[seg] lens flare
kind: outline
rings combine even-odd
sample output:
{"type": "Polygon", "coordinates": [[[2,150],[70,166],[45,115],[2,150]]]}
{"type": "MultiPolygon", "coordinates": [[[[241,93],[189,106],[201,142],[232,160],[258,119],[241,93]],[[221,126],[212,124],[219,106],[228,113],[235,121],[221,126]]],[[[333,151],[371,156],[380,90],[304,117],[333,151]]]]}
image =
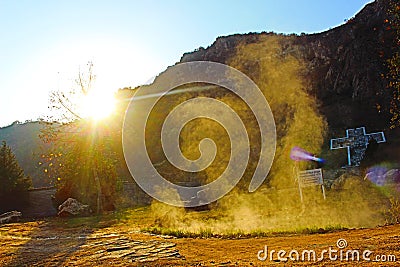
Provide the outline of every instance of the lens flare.
{"type": "Polygon", "coordinates": [[[365,175],[364,179],[368,179],[369,180],[375,184],[379,186],[382,186],[386,184],[386,179],[385,175],[388,170],[386,167],[380,166],[373,166],[369,168],[368,168],[365,175]]]}
{"type": "Polygon", "coordinates": [[[298,161],[309,161],[324,162],[324,160],[313,155],[305,150],[301,148],[296,146],[297,147],[293,147],[290,154],[290,158],[293,160],[298,161]]]}
{"type": "Polygon", "coordinates": [[[364,180],[368,180],[373,183],[377,186],[380,186],[385,187],[392,190],[391,193],[396,195],[397,197],[400,192],[400,169],[393,169],[389,167],[385,166],[376,165],[371,167],[366,170],[366,174],[364,178],[364,180]]]}

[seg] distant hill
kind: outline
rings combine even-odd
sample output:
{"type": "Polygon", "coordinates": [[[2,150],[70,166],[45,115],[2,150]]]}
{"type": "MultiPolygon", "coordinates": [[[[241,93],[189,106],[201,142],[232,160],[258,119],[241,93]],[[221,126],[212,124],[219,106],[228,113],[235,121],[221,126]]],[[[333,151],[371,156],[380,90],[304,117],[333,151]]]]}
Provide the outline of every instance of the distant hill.
{"type": "Polygon", "coordinates": [[[10,146],[24,172],[32,178],[33,185],[35,188],[48,186],[49,182],[46,178],[39,164],[41,152],[41,141],[39,137],[40,130],[43,126],[38,122],[29,122],[25,123],[15,122],[8,126],[0,128],[0,141],[5,140],[8,146],[10,146]]]}

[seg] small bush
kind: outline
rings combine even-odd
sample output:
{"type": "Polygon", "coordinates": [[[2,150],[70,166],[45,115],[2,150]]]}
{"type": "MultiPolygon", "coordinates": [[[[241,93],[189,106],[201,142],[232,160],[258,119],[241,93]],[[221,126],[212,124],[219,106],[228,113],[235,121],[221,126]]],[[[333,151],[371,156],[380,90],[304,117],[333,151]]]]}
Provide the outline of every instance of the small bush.
{"type": "Polygon", "coordinates": [[[386,221],[389,225],[390,224],[400,223],[400,199],[395,197],[391,197],[390,200],[390,206],[387,211],[386,214],[386,221]]]}

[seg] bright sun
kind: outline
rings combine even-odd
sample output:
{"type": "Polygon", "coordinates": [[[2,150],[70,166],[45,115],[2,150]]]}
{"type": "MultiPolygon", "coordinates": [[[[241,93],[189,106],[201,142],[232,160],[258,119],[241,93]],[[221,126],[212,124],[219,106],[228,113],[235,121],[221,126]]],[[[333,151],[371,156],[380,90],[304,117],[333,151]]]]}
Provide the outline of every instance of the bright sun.
{"type": "Polygon", "coordinates": [[[82,98],[81,106],[81,113],[84,118],[89,118],[98,121],[106,118],[110,116],[114,112],[115,106],[115,100],[113,96],[109,94],[104,94],[100,92],[90,93],[82,98]]]}

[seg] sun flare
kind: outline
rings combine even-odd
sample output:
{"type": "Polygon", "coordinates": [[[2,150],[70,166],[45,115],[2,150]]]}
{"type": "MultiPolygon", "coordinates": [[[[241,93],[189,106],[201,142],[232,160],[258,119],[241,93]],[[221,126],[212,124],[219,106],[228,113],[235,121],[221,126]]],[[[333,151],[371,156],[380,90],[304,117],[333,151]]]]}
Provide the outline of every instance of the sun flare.
{"type": "Polygon", "coordinates": [[[83,118],[87,118],[92,119],[98,121],[107,118],[112,115],[115,109],[115,100],[113,96],[109,94],[103,94],[99,92],[90,94],[84,96],[81,102],[81,113],[83,118]]]}

